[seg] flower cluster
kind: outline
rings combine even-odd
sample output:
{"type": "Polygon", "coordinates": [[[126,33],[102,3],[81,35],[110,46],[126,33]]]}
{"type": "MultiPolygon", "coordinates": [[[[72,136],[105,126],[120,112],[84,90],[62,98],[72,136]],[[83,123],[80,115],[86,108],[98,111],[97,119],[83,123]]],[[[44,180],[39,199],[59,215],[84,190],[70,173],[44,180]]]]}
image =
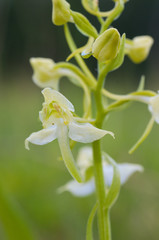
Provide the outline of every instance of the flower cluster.
{"type": "Polygon", "coordinates": [[[76,196],[83,197],[91,194],[96,190],[97,199],[95,207],[92,211],[88,222],[87,233],[87,239],[93,239],[91,230],[94,215],[98,208],[99,233],[100,232],[101,239],[111,240],[110,227],[109,210],[117,199],[120,189],[120,185],[124,184],[133,173],[143,171],[143,167],[137,164],[125,163],[117,164],[106,152],[101,150],[100,140],[107,134],[115,137],[113,133],[102,128],[106,116],[130,101],[136,101],[144,103],[148,105],[148,109],[152,115],[151,119],[141,137],[129,152],[132,153],[144,140],[148,135],[152,128],[154,122],[159,123],[159,95],[152,91],[144,90],[143,77],[137,91],[124,95],[118,95],[110,92],[103,87],[108,73],[117,69],[124,63],[125,56],[129,57],[131,61],[137,64],[146,60],[149,54],[154,41],[151,36],[139,36],[132,39],[127,38],[125,32],[122,36],[117,29],[112,26],[113,21],[119,17],[123,10],[128,0],[113,0],[114,6],[112,10],[108,11],[101,11],[97,0],[82,0],[81,3],[86,11],[96,17],[101,25],[100,31],[97,30],[84,15],[71,9],[71,5],[65,0],[52,0],[53,7],[52,16],[52,20],[55,25],[64,25],[64,33],[71,52],[67,58],[66,62],[55,63],[52,59],[44,58],[31,58],[30,62],[33,69],[33,80],[36,85],[43,89],[42,93],[44,97],[44,101],[42,109],[39,113],[39,118],[42,123],[43,129],[37,132],[33,132],[25,141],[25,147],[29,150],[29,143],[39,145],[43,145],[51,142],[57,139],[62,157],[64,163],[74,180],[70,181],[60,188],[58,192],[68,191],[76,196]],[[65,96],[60,93],[59,82],[63,76],[68,78],[75,85],[83,89],[83,115],[79,117],[76,113],[73,105],[65,96]],[[77,48],[68,26],[68,24],[73,24],[81,34],[87,38],[86,45],[77,48]],[[98,68],[97,78],[94,77],[84,60],[90,57],[94,57],[97,61],[98,68]],[[72,149],[78,142],[86,144],[92,143],[92,148],[87,146],[80,149],[76,162],[72,153],[72,149]],[[73,57],[77,62],[78,66],[69,62],[73,57]],[[94,111],[92,97],[93,95],[97,111],[94,111]]]}

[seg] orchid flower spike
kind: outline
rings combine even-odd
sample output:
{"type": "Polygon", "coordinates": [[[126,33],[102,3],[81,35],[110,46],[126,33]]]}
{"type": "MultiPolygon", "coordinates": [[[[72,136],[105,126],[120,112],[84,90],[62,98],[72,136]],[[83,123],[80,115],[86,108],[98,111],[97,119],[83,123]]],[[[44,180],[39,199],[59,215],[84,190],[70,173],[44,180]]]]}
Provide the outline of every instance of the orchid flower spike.
{"type": "MultiPolygon", "coordinates": [[[[91,194],[95,191],[95,183],[93,175],[93,169],[92,171],[92,175],[90,169],[92,168],[93,164],[93,158],[92,149],[89,147],[84,147],[80,149],[79,154],[77,158],[77,164],[80,170],[81,174],[86,176],[87,175],[86,181],[83,183],[77,183],[79,182],[73,180],[68,182],[67,184],[59,188],[59,192],[68,191],[74,195],[75,196],[79,197],[83,197],[87,196],[91,194]]],[[[142,172],[143,171],[143,167],[141,165],[137,164],[125,163],[120,163],[122,164],[117,164],[120,176],[120,183],[123,184],[128,180],[131,175],[138,171],[138,172],[142,172]]],[[[105,185],[106,187],[110,187],[112,183],[113,179],[114,172],[113,170],[113,166],[106,162],[105,156],[103,153],[103,165],[104,179],[105,185]]]]}
{"type": "Polygon", "coordinates": [[[58,139],[59,144],[62,156],[65,163],[69,171],[72,175],[77,181],[81,182],[81,178],[78,173],[74,161],[70,148],[69,143],[69,138],[75,141],[85,143],[90,143],[101,138],[107,134],[114,136],[113,133],[108,131],[99,129],[95,127],[89,123],[78,123],[73,115],[74,107],[71,102],[60,93],[50,88],[45,88],[42,92],[45,100],[42,111],[39,112],[39,116],[41,121],[43,125],[43,129],[37,132],[32,133],[25,141],[25,145],[26,149],[29,149],[29,142],[35,144],[39,145],[43,145],[53,141],[53,140],[58,139]]]}

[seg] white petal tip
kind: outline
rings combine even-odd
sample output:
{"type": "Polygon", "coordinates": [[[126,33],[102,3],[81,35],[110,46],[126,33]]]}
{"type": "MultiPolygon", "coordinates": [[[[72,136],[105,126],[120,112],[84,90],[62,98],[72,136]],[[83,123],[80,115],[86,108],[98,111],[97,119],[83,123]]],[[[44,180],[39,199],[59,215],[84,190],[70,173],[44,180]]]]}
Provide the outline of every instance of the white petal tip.
{"type": "Polygon", "coordinates": [[[67,190],[66,186],[61,186],[63,187],[59,187],[57,190],[57,193],[60,194],[61,194],[66,191],[67,191],[67,190]]]}
{"type": "Polygon", "coordinates": [[[105,131],[107,132],[105,133],[111,135],[115,140],[115,136],[114,133],[110,131],[105,131]]]}
{"type": "Polygon", "coordinates": [[[142,165],[137,165],[136,167],[136,171],[141,172],[145,171],[144,170],[144,167],[140,166],[142,165]]]}

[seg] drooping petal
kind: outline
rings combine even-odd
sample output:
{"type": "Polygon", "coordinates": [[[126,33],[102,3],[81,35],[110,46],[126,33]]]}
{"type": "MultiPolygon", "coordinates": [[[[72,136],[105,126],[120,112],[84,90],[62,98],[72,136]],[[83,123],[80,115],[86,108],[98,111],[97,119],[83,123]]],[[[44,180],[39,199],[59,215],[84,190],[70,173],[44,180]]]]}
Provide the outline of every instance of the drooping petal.
{"type": "Polygon", "coordinates": [[[32,133],[25,141],[25,145],[26,149],[30,150],[29,149],[29,142],[37,145],[43,145],[48,143],[56,139],[57,137],[57,126],[55,125],[49,128],[44,129],[37,132],[32,133]]]}
{"type": "MultiPolygon", "coordinates": [[[[123,184],[128,180],[130,176],[136,172],[141,172],[143,171],[143,167],[141,165],[137,164],[125,163],[121,163],[123,164],[118,164],[117,163],[120,174],[120,178],[121,184],[123,184]]],[[[103,168],[104,172],[104,176],[105,184],[108,186],[110,186],[112,182],[113,176],[113,166],[105,164],[103,168]]]]}
{"type": "Polygon", "coordinates": [[[63,119],[58,119],[57,122],[58,130],[58,134],[57,139],[58,137],[59,146],[61,151],[62,157],[67,168],[70,173],[77,181],[81,183],[83,180],[81,175],[80,172],[79,172],[75,162],[70,148],[68,134],[68,129],[67,125],[64,124],[63,119]]]}
{"type": "Polygon", "coordinates": [[[94,181],[92,178],[91,180],[85,183],[78,183],[78,182],[73,180],[68,182],[67,184],[59,188],[59,193],[61,193],[65,191],[69,191],[70,192],[74,195],[78,197],[84,197],[89,195],[93,193],[95,189],[95,186],[94,181]]]}
{"type": "Polygon", "coordinates": [[[90,143],[99,139],[103,137],[107,134],[109,134],[113,136],[114,138],[114,134],[112,132],[104,130],[99,129],[88,123],[80,123],[80,124],[74,121],[73,121],[69,123],[69,137],[73,140],[79,142],[86,143],[90,143]]]}
{"type": "Polygon", "coordinates": [[[44,95],[45,101],[48,104],[52,102],[53,101],[57,102],[60,106],[69,110],[73,112],[74,112],[74,107],[70,101],[60,93],[57,91],[50,88],[46,88],[42,90],[42,94],[44,95]]]}

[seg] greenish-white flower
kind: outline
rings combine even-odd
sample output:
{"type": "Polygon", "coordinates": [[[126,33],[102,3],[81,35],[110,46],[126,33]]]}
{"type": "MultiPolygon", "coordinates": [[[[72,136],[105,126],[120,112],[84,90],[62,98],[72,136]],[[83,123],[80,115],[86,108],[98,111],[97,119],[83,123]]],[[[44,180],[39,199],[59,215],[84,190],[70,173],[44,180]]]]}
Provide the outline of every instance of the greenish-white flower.
{"type": "Polygon", "coordinates": [[[59,82],[60,78],[63,76],[71,76],[71,74],[73,78],[73,75],[69,70],[61,68],[59,69],[54,69],[55,63],[52,59],[46,58],[31,58],[30,61],[31,65],[33,69],[33,82],[41,88],[51,87],[52,88],[58,90],[59,82]]]}
{"type": "Polygon", "coordinates": [[[139,36],[134,38],[132,39],[134,40],[127,39],[126,42],[125,48],[125,52],[134,63],[139,63],[145,60],[147,57],[150,51],[154,41],[152,37],[148,36],[139,36]]]}
{"type": "Polygon", "coordinates": [[[39,116],[41,121],[43,125],[43,129],[37,132],[32,133],[25,141],[25,145],[28,150],[29,148],[29,142],[35,144],[39,145],[43,145],[53,141],[53,140],[58,139],[59,144],[62,156],[68,169],[73,176],[80,181],[79,176],[74,172],[75,168],[74,165],[74,161],[69,145],[69,138],[75,141],[85,143],[89,143],[99,139],[103,137],[104,135],[109,134],[113,136],[113,133],[108,131],[99,129],[95,127],[89,123],[81,123],[77,122],[75,117],[73,115],[74,107],[70,101],[57,91],[50,88],[46,88],[42,91],[45,101],[43,105],[42,111],[39,112],[39,116]]]}
{"type": "MultiPolygon", "coordinates": [[[[73,180],[68,182],[67,184],[59,188],[59,192],[68,191],[72,193],[74,195],[78,197],[83,197],[87,196],[91,194],[95,191],[95,186],[94,177],[92,176],[87,180],[83,183],[77,183],[79,182],[73,180]]],[[[89,147],[83,147],[79,152],[79,154],[77,158],[77,163],[82,174],[86,174],[89,168],[93,167],[93,160],[92,149],[89,147]]],[[[128,180],[130,176],[136,172],[141,172],[143,171],[143,167],[141,165],[137,164],[126,163],[117,164],[117,165],[120,176],[120,183],[123,184],[128,180]]],[[[113,179],[114,172],[113,167],[112,165],[108,164],[103,154],[103,165],[104,181],[106,186],[109,187],[111,186],[113,179]]]]}

